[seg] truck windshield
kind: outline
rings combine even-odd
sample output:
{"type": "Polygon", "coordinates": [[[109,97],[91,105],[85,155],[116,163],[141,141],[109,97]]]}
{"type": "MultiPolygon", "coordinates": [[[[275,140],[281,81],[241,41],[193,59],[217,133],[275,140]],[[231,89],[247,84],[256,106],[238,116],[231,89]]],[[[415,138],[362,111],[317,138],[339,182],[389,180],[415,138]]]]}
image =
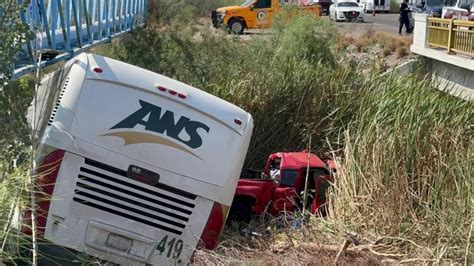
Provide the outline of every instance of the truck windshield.
{"type": "Polygon", "coordinates": [[[470,10],[472,5],[473,5],[474,1],[472,0],[460,0],[458,4],[458,7],[461,8],[465,9],[470,10]]]}
{"type": "Polygon", "coordinates": [[[281,186],[294,187],[297,175],[297,170],[283,170],[281,176],[280,184],[281,186]]]}
{"type": "Polygon", "coordinates": [[[256,3],[255,1],[254,8],[270,8],[272,4],[272,1],[270,0],[258,0],[256,3]]]}
{"type": "Polygon", "coordinates": [[[342,3],[338,3],[338,7],[357,7],[360,6],[356,3],[352,2],[340,2],[342,3]]]}
{"type": "Polygon", "coordinates": [[[255,0],[248,0],[246,1],[242,4],[241,5],[242,7],[246,7],[255,2],[255,0]]]}
{"type": "Polygon", "coordinates": [[[444,0],[428,0],[427,2],[427,6],[432,7],[440,7],[444,5],[444,0]]]}
{"type": "Polygon", "coordinates": [[[444,5],[446,7],[451,7],[455,5],[456,4],[456,0],[445,0],[444,5]]]}

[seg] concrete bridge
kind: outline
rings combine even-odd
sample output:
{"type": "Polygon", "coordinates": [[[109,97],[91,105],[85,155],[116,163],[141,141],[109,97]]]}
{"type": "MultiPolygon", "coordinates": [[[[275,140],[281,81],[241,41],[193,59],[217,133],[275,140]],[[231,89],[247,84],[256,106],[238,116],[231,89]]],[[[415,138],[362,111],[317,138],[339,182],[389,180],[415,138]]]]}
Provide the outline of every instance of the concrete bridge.
{"type": "Polygon", "coordinates": [[[415,14],[415,27],[413,37],[413,43],[410,48],[412,52],[424,57],[426,60],[426,73],[434,76],[438,82],[438,88],[449,93],[466,100],[474,101],[474,22],[470,21],[447,19],[442,19],[429,17],[425,14],[415,14]]]}

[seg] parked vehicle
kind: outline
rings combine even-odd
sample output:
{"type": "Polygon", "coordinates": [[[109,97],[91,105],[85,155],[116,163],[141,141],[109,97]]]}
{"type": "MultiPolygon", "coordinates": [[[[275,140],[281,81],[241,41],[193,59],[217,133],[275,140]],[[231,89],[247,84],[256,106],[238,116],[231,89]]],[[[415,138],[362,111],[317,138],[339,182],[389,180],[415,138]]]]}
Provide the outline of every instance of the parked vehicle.
{"type": "Polygon", "coordinates": [[[414,16],[415,12],[413,12],[413,11],[409,6],[410,11],[409,16],[409,33],[413,33],[414,31],[415,21],[414,16]]]}
{"type": "Polygon", "coordinates": [[[425,13],[434,17],[441,17],[442,10],[444,5],[446,4],[445,0],[416,0],[411,2],[409,6],[413,13],[425,13]]]}
{"type": "Polygon", "coordinates": [[[307,204],[308,209],[313,213],[325,214],[326,192],[330,181],[332,168],[317,156],[313,154],[305,152],[278,152],[270,155],[267,161],[262,173],[258,174],[254,171],[245,171],[247,178],[244,177],[239,180],[229,216],[229,220],[250,220],[253,215],[259,215],[267,212],[273,215],[277,215],[284,212],[292,212],[302,207],[303,203],[303,193],[306,186],[308,191],[307,204]],[[305,182],[307,173],[308,173],[308,183],[305,182]],[[278,175],[273,173],[278,171],[278,175]],[[309,165],[309,173],[307,170],[309,165]]]}
{"type": "MultiPolygon", "coordinates": [[[[283,12],[288,5],[281,4],[279,0],[248,0],[239,6],[232,6],[222,7],[212,11],[211,17],[213,26],[217,28],[221,27],[223,25],[229,29],[231,33],[242,34],[246,28],[247,29],[269,28],[272,24],[275,14],[283,12]]],[[[302,10],[321,17],[321,7],[318,5],[308,4],[306,5],[296,5],[302,9],[302,10]]]]}
{"type": "Polygon", "coordinates": [[[323,14],[328,15],[329,15],[329,7],[331,6],[332,2],[331,0],[312,0],[311,3],[316,4],[320,6],[321,6],[322,12],[323,14]]]}
{"type": "Polygon", "coordinates": [[[365,17],[365,13],[362,7],[355,1],[351,0],[337,0],[330,6],[329,13],[330,19],[337,21],[364,22],[365,17]]]}
{"type": "Polygon", "coordinates": [[[380,12],[389,13],[390,11],[391,5],[391,1],[389,0],[360,0],[360,3],[363,7],[365,13],[369,13],[368,12],[372,13],[374,10],[374,8],[376,12],[380,12]]]}
{"type": "MultiPolygon", "coordinates": [[[[42,81],[37,100],[29,110],[29,120],[38,126],[38,136],[42,141],[36,149],[41,156],[35,170],[40,191],[36,197],[39,204],[36,209],[38,233],[43,241],[75,251],[81,251],[108,261],[125,265],[161,265],[186,264],[198,245],[211,249],[215,248],[231,204],[251,136],[253,123],[251,115],[239,108],[205,92],[164,76],[121,62],[100,56],[83,54],[71,60],[64,66],[42,81]]],[[[31,233],[31,212],[27,211],[23,215],[23,233],[31,233]]]]}
{"type": "Polygon", "coordinates": [[[442,18],[449,19],[455,18],[456,19],[463,20],[467,20],[474,21],[474,0],[458,0],[455,5],[455,6],[450,7],[444,6],[443,9],[442,14],[442,18]]]}

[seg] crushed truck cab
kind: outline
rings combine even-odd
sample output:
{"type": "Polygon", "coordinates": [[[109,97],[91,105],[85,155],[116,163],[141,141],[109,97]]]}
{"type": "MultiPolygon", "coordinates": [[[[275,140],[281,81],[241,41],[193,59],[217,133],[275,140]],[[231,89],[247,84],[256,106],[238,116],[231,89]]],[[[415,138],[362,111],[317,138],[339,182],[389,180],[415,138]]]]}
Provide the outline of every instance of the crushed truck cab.
{"type": "MultiPolygon", "coordinates": [[[[262,29],[271,27],[275,15],[283,11],[291,5],[287,4],[283,4],[278,0],[248,0],[239,6],[232,6],[222,7],[212,11],[212,25],[217,28],[223,25],[229,29],[231,33],[240,34],[246,29],[262,29]]],[[[321,6],[316,4],[308,4],[310,3],[302,4],[296,5],[303,10],[318,16],[321,16],[321,6]]]]}
{"type": "Polygon", "coordinates": [[[278,152],[270,155],[267,161],[260,178],[255,178],[257,175],[243,177],[239,180],[229,216],[230,220],[244,220],[248,221],[254,215],[258,215],[268,212],[273,215],[277,215],[284,212],[292,212],[303,207],[303,193],[307,185],[308,196],[306,206],[313,214],[318,213],[324,214],[326,202],[326,191],[330,184],[331,176],[331,172],[335,169],[332,161],[323,162],[318,156],[305,152],[278,152]],[[305,182],[307,172],[308,174],[308,183],[305,182]]]}

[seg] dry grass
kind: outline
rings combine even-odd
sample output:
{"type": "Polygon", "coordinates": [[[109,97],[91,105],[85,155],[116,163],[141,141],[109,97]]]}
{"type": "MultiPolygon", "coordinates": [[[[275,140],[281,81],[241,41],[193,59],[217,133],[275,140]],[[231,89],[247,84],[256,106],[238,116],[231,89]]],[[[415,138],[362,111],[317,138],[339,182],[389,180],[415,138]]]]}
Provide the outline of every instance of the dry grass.
{"type": "Polygon", "coordinates": [[[341,51],[347,49],[350,45],[354,43],[355,40],[354,39],[352,36],[343,35],[339,35],[337,38],[336,43],[336,49],[337,51],[341,51]]]}
{"type": "MultiPolygon", "coordinates": [[[[358,235],[333,220],[313,216],[309,220],[310,222],[296,229],[291,227],[291,222],[284,223],[282,218],[275,219],[259,218],[252,221],[246,228],[252,228],[254,235],[245,235],[239,232],[235,227],[227,226],[222,240],[218,247],[215,251],[201,250],[196,251],[191,264],[196,265],[379,265],[412,263],[451,262],[443,258],[436,258],[432,248],[424,246],[409,238],[380,236],[372,233],[367,233],[363,235],[358,235]]],[[[293,218],[287,215],[286,219],[293,218]]]]}
{"type": "Polygon", "coordinates": [[[357,39],[354,43],[355,48],[356,46],[356,51],[359,53],[365,52],[368,47],[369,46],[367,40],[369,39],[357,39]]]}
{"type": "Polygon", "coordinates": [[[374,90],[372,95],[363,100],[362,110],[355,122],[344,134],[345,144],[343,159],[335,181],[334,193],[331,197],[334,204],[333,219],[360,232],[369,232],[418,240],[419,245],[428,247],[422,254],[416,249],[406,252],[427,259],[446,259],[455,262],[472,262],[472,251],[469,244],[472,236],[473,199],[472,180],[474,174],[472,166],[474,152],[472,128],[474,121],[474,110],[472,104],[453,99],[445,95],[432,93],[422,88],[423,84],[405,80],[394,80],[384,84],[397,87],[397,90],[374,90]]]}
{"type": "Polygon", "coordinates": [[[386,57],[392,54],[393,50],[392,52],[391,50],[387,48],[383,48],[381,51],[383,57],[386,57]]]}
{"type": "Polygon", "coordinates": [[[410,53],[408,52],[412,41],[411,37],[395,37],[391,35],[386,33],[378,32],[376,35],[377,42],[381,49],[382,49],[382,53],[385,57],[397,51],[397,49],[406,53],[401,53],[399,54],[397,53],[397,58],[401,58],[406,56],[410,53]]]}
{"type": "MultiPolygon", "coordinates": [[[[257,234],[263,234],[260,236],[244,236],[233,227],[227,227],[223,239],[216,251],[206,251],[200,250],[195,253],[192,264],[197,265],[293,265],[297,264],[300,265],[310,264],[315,265],[329,265],[335,260],[341,245],[344,241],[343,233],[339,234],[330,233],[336,228],[330,228],[328,223],[324,219],[313,217],[310,224],[301,227],[297,229],[291,229],[290,223],[286,223],[282,224],[282,219],[277,219],[271,220],[258,218],[252,221],[248,227],[253,229],[257,234]]],[[[351,264],[352,265],[381,265],[383,258],[375,255],[367,250],[355,250],[350,248],[336,260],[341,265],[351,264]]]]}
{"type": "Polygon", "coordinates": [[[394,36],[390,34],[382,32],[375,32],[369,29],[363,34],[358,38],[354,38],[350,36],[342,35],[338,36],[336,46],[336,50],[339,51],[345,50],[353,46],[358,53],[363,53],[368,51],[372,47],[378,46],[380,48],[380,52],[383,57],[387,57],[394,53],[396,53],[397,60],[398,59],[405,57],[409,54],[409,48],[412,42],[411,37],[402,37],[394,36]]]}
{"type": "Polygon", "coordinates": [[[402,58],[408,55],[409,53],[408,49],[406,47],[402,46],[398,47],[397,47],[395,51],[396,53],[397,59],[402,58]]]}

